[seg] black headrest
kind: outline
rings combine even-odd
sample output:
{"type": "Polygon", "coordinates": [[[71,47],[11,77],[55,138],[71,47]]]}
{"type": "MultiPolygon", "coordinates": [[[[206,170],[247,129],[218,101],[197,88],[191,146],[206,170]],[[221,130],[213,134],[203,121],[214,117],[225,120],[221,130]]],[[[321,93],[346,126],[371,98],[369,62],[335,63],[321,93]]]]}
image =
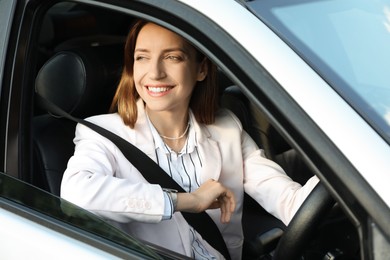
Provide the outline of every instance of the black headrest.
{"type": "Polygon", "coordinates": [[[35,87],[36,92],[60,107],[67,112],[79,117],[86,117],[94,114],[107,113],[110,102],[119,80],[123,64],[123,44],[112,44],[114,45],[96,46],[77,48],[58,52],[43,65],[36,78],[35,87]]]}

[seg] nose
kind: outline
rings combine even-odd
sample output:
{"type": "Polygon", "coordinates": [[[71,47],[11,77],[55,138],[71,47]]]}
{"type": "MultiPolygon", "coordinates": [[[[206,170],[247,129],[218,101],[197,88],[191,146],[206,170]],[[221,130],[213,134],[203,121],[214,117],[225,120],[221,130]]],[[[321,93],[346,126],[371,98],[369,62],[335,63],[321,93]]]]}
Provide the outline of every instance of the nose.
{"type": "Polygon", "coordinates": [[[159,59],[156,59],[151,61],[149,69],[149,76],[150,78],[155,80],[163,78],[166,76],[165,69],[163,62],[159,59]]]}

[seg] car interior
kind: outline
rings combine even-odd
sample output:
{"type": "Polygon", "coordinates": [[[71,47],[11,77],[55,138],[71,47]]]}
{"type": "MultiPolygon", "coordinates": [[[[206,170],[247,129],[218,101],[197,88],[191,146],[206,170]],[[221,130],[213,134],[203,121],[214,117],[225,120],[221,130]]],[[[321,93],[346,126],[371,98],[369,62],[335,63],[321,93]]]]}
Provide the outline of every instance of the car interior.
{"type": "MultiPolygon", "coordinates": [[[[35,91],[75,117],[82,118],[107,112],[122,71],[123,49],[126,34],[131,25],[132,17],[89,6],[72,3],[59,3],[49,9],[42,20],[37,49],[39,53],[36,66],[35,91]]],[[[73,142],[75,123],[47,112],[41,106],[40,102],[35,102],[32,123],[32,171],[26,171],[25,179],[32,184],[59,197],[61,179],[68,160],[72,156],[74,148],[73,142]]],[[[289,144],[269,121],[263,112],[253,105],[234,83],[220,71],[219,75],[221,107],[230,109],[241,121],[244,128],[264,151],[267,156],[281,165],[289,176],[303,184],[313,174],[299,155],[289,144]]],[[[284,224],[267,213],[248,196],[246,195],[243,220],[245,236],[244,258],[255,259],[270,253],[275,247],[285,228],[284,224]]],[[[332,251],[336,256],[339,250],[352,259],[359,259],[359,247],[356,230],[336,204],[327,221],[320,226],[317,237],[313,240],[309,255],[316,256],[332,251]]]]}

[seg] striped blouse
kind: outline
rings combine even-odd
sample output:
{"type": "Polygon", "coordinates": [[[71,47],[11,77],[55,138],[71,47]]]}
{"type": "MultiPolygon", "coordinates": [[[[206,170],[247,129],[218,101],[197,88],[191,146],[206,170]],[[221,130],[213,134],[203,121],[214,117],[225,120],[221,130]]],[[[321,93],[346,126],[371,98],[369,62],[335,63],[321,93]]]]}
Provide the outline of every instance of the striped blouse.
{"type": "MultiPolygon", "coordinates": [[[[192,126],[195,119],[191,111],[189,114],[189,131],[185,145],[178,154],[165,144],[150,120],[148,119],[155,145],[155,150],[157,161],[160,167],[184,189],[188,192],[191,192],[197,189],[200,185],[200,176],[202,168],[202,158],[200,158],[197,148],[197,140],[195,131],[192,126]]],[[[207,251],[202,242],[198,240],[194,234],[195,230],[191,228],[190,240],[192,243],[193,259],[216,259],[207,251]]],[[[165,220],[170,219],[174,213],[171,199],[168,193],[164,191],[165,203],[165,212],[163,218],[165,220]]]]}

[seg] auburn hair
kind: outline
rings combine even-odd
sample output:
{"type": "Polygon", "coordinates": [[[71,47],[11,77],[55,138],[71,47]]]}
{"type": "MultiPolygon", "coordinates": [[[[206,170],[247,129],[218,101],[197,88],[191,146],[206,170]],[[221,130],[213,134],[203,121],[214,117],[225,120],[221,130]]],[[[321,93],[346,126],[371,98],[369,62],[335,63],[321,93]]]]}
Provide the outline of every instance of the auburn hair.
{"type": "MultiPolygon", "coordinates": [[[[126,39],[124,50],[124,65],[120,81],[119,83],[110,108],[110,113],[118,112],[125,124],[132,128],[134,128],[138,115],[137,108],[137,101],[140,97],[136,90],[133,74],[134,56],[135,46],[138,35],[142,28],[149,22],[145,20],[137,20],[131,28],[126,39]]],[[[219,92],[217,84],[217,67],[199,51],[194,47],[197,52],[197,61],[201,63],[204,59],[207,64],[207,76],[203,81],[197,82],[192,94],[189,106],[193,112],[196,119],[199,123],[208,124],[214,123],[216,110],[218,109],[218,102],[219,92]]]]}

